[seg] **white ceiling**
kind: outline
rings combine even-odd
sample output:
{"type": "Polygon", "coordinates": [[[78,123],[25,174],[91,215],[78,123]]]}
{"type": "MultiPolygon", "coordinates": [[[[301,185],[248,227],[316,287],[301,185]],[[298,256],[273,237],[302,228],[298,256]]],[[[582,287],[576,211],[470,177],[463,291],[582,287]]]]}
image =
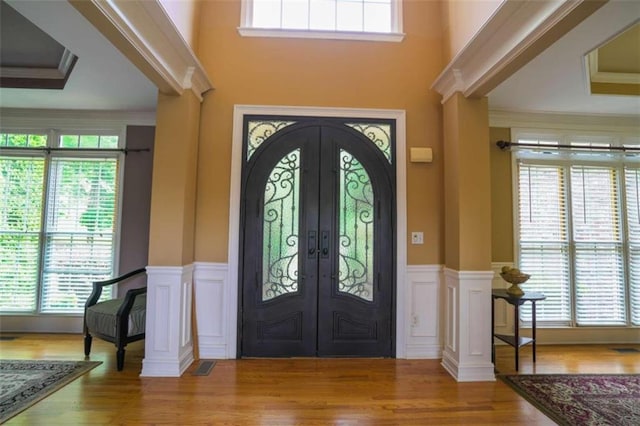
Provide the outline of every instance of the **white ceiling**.
{"type": "MultiPolygon", "coordinates": [[[[10,5],[78,56],[78,61],[64,90],[32,90],[0,88],[0,107],[9,108],[67,109],[137,111],[155,111],[157,88],[99,33],[65,0],[28,1],[6,0],[10,5]]],[[[584,54],[608,40],[640,18],[640,0],[612,0],[495,89],[489,95],[490,109],[497,110],[640,116],[640,97],[597,95],[589,95],[583,59],[584,54]]]]}
{"type": "Polygon", "coordinates": [[[589,95],[589,85],[584,60],[584,55],[603,44],[640,19],[640,1],[634,0],[630,1],[613,0],[606,4],[501,84],[489,94],[489,107],[493,110],[504,110],[528,112],[549,112],[558,113],[619,115],[640,117],[640,96],[589,95]]]}
{"type": "Polygon", "coordinates": [[[8,4],[67,48],[79,58],[64,89],[60,90],[22,89],[0,88],[0,107],[8,108],[67,109],[133,111],[143,112],[156,111],[157,88],[96,30],[82,15],[65,0],[32,1],[6,0],[8,4]]]}

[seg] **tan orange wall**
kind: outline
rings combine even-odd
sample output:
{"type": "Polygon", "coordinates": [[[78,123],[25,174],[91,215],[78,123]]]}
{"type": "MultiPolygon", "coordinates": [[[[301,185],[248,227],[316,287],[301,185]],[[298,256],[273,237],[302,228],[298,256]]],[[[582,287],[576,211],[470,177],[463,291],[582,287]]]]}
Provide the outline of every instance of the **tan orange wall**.
{"type": "Polygon", "coordinates": [[[591,82],[590,85],[592,94],[619,95],[636,96],[640,96],[640,84],[607,83],[601,83],[591,82]]]}
{"type": "Polygon", "coordinates": [[[198,51],[198,37],[199,11],[201,6],[201,2],[197,0],[159,0],[165,10],[182,36],[195,53],[198,51]]]}
{"type": "Polygon", "coordinates": [[[447,0],[443,9],[443,18],[445,29],[445,41],[447,48],[444,52],[444,58],[447,63],[459,53],[465,45],[469,43],[482,26],[500,6],[503,0],[447,0]]]}
{"type": "Polygon", "coordinates": [[[510,128],[491,128],[489,142],[490,146],[491,166],[492,238],[492,262],[513,262],[514,258],[513,235],[513,216],[512,165],[510,152],[500,150],[495,143],[500,140],[510,141],[510,128]]]}
{"type": "Polygon", "coordinates": [[[447,267],[457,270],[474,271],[488,270],[491,266],[491,192],[488,111],[487,99],[467,99],[458,92],[446,101],[444,108],[445,138],[445,178],[446,256],[445,263],[447,267]]]}
{"type": "Polygon", "coordinates": [[[490,153],[488,148],[489,132],[488,98],[481,99],[461,99],[460,106],[461,119],[459,121],[461,127],[460,134],[461,148],[460,179],[460,270],[489,270],[491,263],[491,204],[490,153]]]}
{"type": "Polygon", "coordinates": [[[458,103],[457,98],[454,97],[444,104],[444,153],[446,164],[444,171],[444,214],[446,219],[445,224],[445,264],[450,268],[459,270],[460,261],[459,254],[460,237],[459,172],[460,165],[458,159],[460,155],[460,147],[457,141],[459,138],[459,126],[457,120],[457,111],[458,103]]]}
{"type": "Polygon", "coordinates": [[[159,94],[156,116],[156,137],[154,147],[154,167],[152,185],[151,212],[149,235],[149,264],[156,266],[178,266],[192,263],[194,259],[194,246],[196,183],[200,105],[199,101],[191,91],[187,91],[181,96],[170,96],[159,94]]]}
{"type": "Polygon", "coordinates": [[[215,90],[206,95],[202,110],[199,159],[196,252],[196,260],[222,262],[227,260],[230,171],[233,106],[237,104],[402,109],[407,111],[407,147],[433,147],[434,162],[430,164],[407,164],[408,230],[425,232],[425,245],[408,245],[408,260],[410,264],[435,264],[443,262],[442,161],[442,134],[440,96],[428,88],[443,67],[442,58],[441,2],[411,1],[404,3],[404,30],[407,35],[402,43],[242,37],[236,32],[240,22],[240,0],[227,1],[207,1],[202,4],[200,27],[199,59],[215,83],[215,90]]]}

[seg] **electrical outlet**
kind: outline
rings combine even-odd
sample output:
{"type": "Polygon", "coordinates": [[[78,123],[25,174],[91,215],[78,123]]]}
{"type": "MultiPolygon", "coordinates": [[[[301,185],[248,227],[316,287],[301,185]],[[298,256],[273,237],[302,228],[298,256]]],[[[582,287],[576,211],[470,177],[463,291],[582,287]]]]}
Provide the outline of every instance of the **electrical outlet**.
{"type": "Polygon", "coordinates": [[[419,320],[418,315],[413,314],[411,320],[411,326],[413,327],[417,327],[419,323],[419,320]]]}
{"type": "Polygon", "coordinates": [[[412,232],[411,235],[411,243],[414,244],[423,244],[424,242],[423,232],[412,232]]]}

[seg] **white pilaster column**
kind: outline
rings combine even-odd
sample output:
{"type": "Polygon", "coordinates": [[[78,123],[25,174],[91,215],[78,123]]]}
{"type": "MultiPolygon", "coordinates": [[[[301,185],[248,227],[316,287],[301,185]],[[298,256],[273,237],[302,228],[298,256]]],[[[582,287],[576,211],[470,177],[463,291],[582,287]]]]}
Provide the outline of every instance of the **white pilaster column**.
{"type": "Polygon", "coordinates": [[[494,271],[457,271],[445,267],[445,338],[442,365],[458,382],[475,381],[495,381],[494,366],[491,360],[491,344],[492,340],[491,319],[491,292],[494,271]]]}
{"type": "Polygon", "coordinates": [[[193,265],[172,267],[162,266],[147,266],[147,298],[146,321],[145,354],[141,376],[152,377],[179,377],[194,360],[191,324],[191,312],[193,292],[193,265]]]}

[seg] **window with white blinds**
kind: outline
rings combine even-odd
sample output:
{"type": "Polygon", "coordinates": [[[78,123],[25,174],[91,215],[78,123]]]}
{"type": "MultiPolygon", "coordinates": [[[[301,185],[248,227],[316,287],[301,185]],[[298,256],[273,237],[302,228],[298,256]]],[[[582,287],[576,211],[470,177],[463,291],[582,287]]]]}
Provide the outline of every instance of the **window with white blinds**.
{"type": "MultiPolygon", "coordinates": [[[[566,214],[565,171],[562,167],[541,165],[519,164],[519,179],[520,269],[530,274],[533,278],[524,288],[539,291],[545,294],[547,298],[546,303],[540,303],[537,312],[541,320],[564,322],[569,322],[571,317],[570,308],[571,304],[569,254],[568,223],[566,214]]],[[[528,317],[530,313],[528,306],[523,306],[523,315],[528,317]]]]}
{"type": "Polygon", "coordinates": [[[571,166],[571,182],[572,216],[574,251],[575,314],[577,325],[622,325],[626,324],[623,247],[619,199],[618,171],[612,167],[586,166],[571,166]]]}
{"type": "MultiPolygon", "coordinates": [[[[537,318],[542,324],[587,326],[608,325],[640,325],[640,202],[639,197],[640,171],[634,163],[626,163],[624,153],[614,158],[608,150],[601,154],[564,152],[548,148],[547,144],[544,149],[531,149],[527,152],[516,153],[517,203],[517,256],[520,269],[530,274],[531,278],[522,286],[525,290],[543,292],[548,298],[537,308],[537,318]]],[[[523,306],[522,314],[524,320],[530,319],[530,308],[523,306]]]]}
{"type": "Polygon", "coordinates": [[[628,269],[629,295],[631,311],[631,317],[633,325],[640,325],[640,168],[635,168],[625,167],[626,209],[628,252],[628,269]]]}
{"type": "MultiPolygon", "coordinates": [[[[37,313],[82,313],[85,302],[92,289],[92,282],[112,276],[114,269],[118,205],[119,169],[122,154],[117,149],[118,135],[71,134],[53,131],[50,136],[42,136],[44,142],[34,146],[25,141],[32,139],[30,134],[0,133],[0,267],[0,311],[5,312],[37,313]]],[[[109,292],[104,292],[103,299],[110,298],[109,292]]]]}
{"type": "Polygon", "coordinates": [[[36,310],[39,278],[39,269],[45,162],[44,158],[14,157],[0,156],[0,306],[3,311],[32,312],[36,310]]]}

